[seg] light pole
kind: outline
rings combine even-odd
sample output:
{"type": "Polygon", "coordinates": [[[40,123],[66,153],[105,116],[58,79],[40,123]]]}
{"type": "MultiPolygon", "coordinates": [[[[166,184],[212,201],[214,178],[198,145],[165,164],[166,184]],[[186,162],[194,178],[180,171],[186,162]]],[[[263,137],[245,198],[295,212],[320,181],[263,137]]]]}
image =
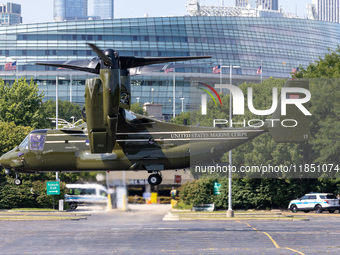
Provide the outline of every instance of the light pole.
{"type": "MultiPolygon", "coordinates": [[[[228,204],[227,217],[234,217],[234,212],[232,209],[232,170],[231,172],[232,166],[232,150],[230,150],[229,153],[229,168],[228,187],[228,204]]],[[[229,128],[232,128],[232,94],[230,90],[230,96],[229,123],[229,128]]],[[[240,68],[240,66],[234,66],[232,65],[228,66],[224,66],[220,65],[220,73],[222,73],[222,67],[229,67],[230,69],[230,85],[232,85],[232,73],[233,67],[236,68],[240,68]]],[[[224,87],[222,83],[222,79],[220,75],[220,82],[221,82],[220,86],[216,86],[214,87],[219,88],[221,89],[224,87]]]]}
{"type": "Polygon", "coordinates": [[[173,118],[177,117],[176,116],[175,111],[175,85],[176,87],[175,82],[175,68],[173,68],[173,118]]]}
{"type": "Polygon", "coordinates": [[[65,79],[64,77],[60,77],[56,76],[56,128],[58,131],[58,80],[61,79],[65,79]]]}
{"type": "Polygon", "coordinates": [[[59,77],[57,75],[56,77],[56,128],[58,131],[58,81],[59,77]]]}
{"type": "Polygon", "coordinates": [[[181,98],[180,99],[182,102],[181,106],[182,104],[181,112],[183,112],[183,106],[184,106],[183,102],[185,98],[181,98]]]}
{"type": "Polygon", "coordinates": [[[72,75],[72,70],[70,70],[70,101],[72,104],[72,84],[73,86],[72,82],[73,84],[72,75]]]}
{"type": "Polygon", "coordinates": [[[136,97],[137,103],[139,103],[140,97],[136,97]]]}
{"type": "Polygon", "coordinates": [[[153,104],[154,103],[153,98],[153,94],[154,88],[151,88],[152,100],[151,104],[153,104]]]}

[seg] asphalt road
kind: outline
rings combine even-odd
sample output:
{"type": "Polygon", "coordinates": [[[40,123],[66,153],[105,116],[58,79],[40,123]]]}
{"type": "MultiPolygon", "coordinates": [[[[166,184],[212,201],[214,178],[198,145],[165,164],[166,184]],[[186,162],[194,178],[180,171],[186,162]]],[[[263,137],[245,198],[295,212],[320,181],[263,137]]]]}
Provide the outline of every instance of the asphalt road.
{"type": "Polygon", "coordinates": [[[131,212],[122,212],[116,211],[105,213],[94,213],[85,220],[73,221],[0,221],[0,254],[111,254],[115,253],[122,254],[270,254],[340,254],[340,214],[308,214],[310,221],[233,221],[161,221],[167,208],[147,207],[139,208],[135,206],[131,212]]]}

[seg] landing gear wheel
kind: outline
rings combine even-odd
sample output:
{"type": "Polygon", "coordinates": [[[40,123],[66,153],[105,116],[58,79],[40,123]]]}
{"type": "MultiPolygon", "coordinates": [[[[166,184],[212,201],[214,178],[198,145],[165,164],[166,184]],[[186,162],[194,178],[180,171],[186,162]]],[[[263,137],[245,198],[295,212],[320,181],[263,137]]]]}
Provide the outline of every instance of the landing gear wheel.
{"type": "Polygon", "coordinates": [[[296,205],[292,205],[290,208],[290,209],[293,213],[297,213],[298,209],[296,205]]]}
{"type": "Polygon", "coordinates": [[[151,174],[148,178],[148,183],[153,186],[158,185],[162,182],[162,178],[161,175],[157,174],[151,174]]]}
{"type": "Polygon", "coordinates": [[[321,205],[316,205],[315,208],[315,212],[318,213],[322,213],[323,210],[321,205]]]}
{"type": "Polygon", "coordinates": [[[77,208],[77,204],[73,203],[70,203],[69,205],[71,210],[75,210],[77,208]]]}
{"type": "Polygon", "coordinates": [[[14,184],[18,186],[22,184],[22,180],[18,178],[17,177],[14,181],[14,184]]]}

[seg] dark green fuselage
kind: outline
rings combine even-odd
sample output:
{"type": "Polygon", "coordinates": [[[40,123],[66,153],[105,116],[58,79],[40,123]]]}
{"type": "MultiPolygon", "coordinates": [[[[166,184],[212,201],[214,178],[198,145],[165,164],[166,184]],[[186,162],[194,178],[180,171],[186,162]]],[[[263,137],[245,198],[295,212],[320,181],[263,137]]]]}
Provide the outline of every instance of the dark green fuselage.
{"type": "Polygon", "coordinates": [[[134,123],[128,122],[120,115],[115,145],[111,153],[91,153],[85,124],[83,130],[36,130],[29,134],[29,139],[28,147],[24,148],[19,146],[1,157],[0,162],[5,168],[12,168],[19,172],[79,171],[127,170],[145,170],[152,171],[178,169],[183,169],[198,164],[204,164],[217,160],[226,152],[252,139],[265,132],[264,128],[255,128],[229,129],[194,127],[171,124],[160,122],[153,119],[140,116],[133,120],[134,123]],[[40,140],[45,136],[43,144],[33,145],[31,136],[40,136],[40,140]]]}

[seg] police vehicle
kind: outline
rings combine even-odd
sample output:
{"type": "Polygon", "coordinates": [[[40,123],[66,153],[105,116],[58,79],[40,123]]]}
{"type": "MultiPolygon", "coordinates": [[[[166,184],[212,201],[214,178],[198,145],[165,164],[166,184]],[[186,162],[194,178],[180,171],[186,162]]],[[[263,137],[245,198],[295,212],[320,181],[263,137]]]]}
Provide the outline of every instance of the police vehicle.
{"type": "Polygon", "coordinates": [[[339,201],[333,194],[329,193],[308,193],[310,194],[306,194],[300,198],[293,200],[289,203],[288,209],[295,213],[298,211],[306,211],[304,212],[314,211],[317,213],[322,213],[322,211],[329,211],[329,213],[334,213],[335,211],[340,209],[339,206],[339,201]]]}

